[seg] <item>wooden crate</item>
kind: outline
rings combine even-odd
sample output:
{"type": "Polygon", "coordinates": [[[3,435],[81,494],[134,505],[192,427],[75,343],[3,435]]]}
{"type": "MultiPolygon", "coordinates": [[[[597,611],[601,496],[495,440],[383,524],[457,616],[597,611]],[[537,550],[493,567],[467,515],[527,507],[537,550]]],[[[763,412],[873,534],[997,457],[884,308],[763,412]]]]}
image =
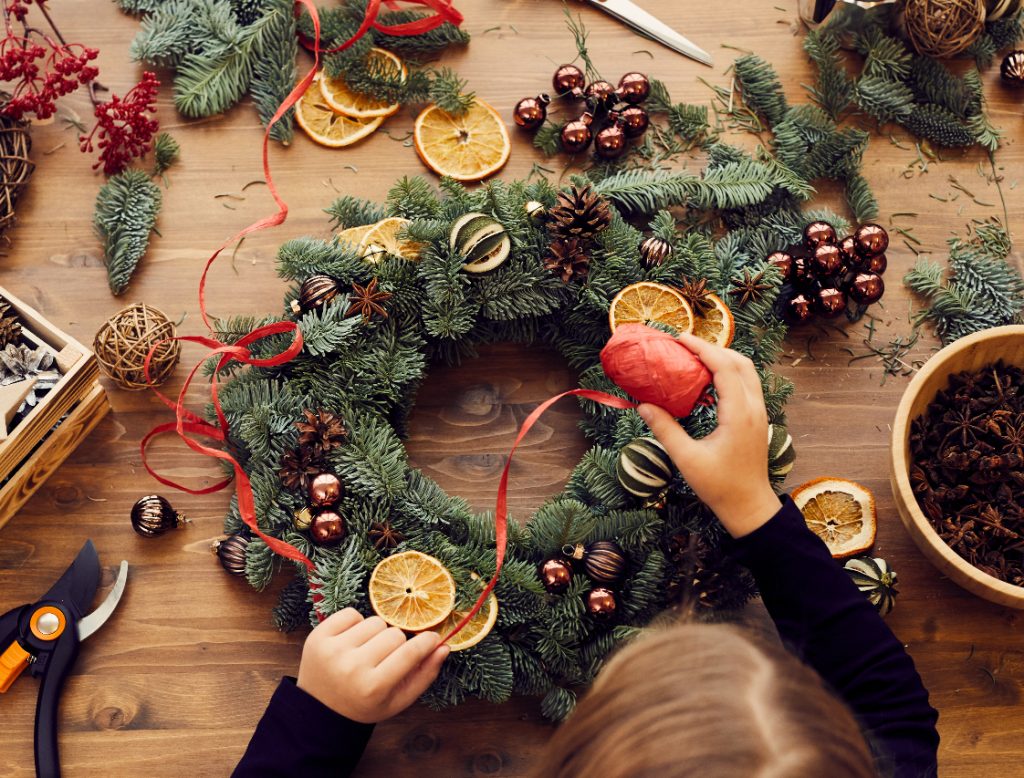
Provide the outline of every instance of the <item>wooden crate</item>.
{"type": "Polygon", "coordinates": [[[90,349],[52,325],[38,312],[1,287],[0,298],[9,303],[22,320],[24,337],[37,348],[41,346],[53,352],[61,377],[57,383],[0,443],[0,528],[5,524],[109,411],[109,404],[99,380],[99,367],[95,356],[90,349]]]}

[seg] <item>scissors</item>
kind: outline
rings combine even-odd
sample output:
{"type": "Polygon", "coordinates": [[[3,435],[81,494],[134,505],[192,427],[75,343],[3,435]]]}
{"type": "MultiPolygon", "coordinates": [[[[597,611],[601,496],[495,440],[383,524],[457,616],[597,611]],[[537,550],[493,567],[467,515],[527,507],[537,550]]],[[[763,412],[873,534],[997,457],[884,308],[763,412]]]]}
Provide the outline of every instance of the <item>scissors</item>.
{"type": "Polygon", "coordinates": [[[712,58],[707,52],[661,21],[629,0],[585,0],[592,5],[602,10],[648,37],[682,54],[708,66],[712,66],[712,58]]]}
{"type": "Polygon", "coordinates": [[[99,583],[101,571],[98,555],[92,541],[86,541],[76,558],[59,579],[38,602],[17,607],[0,616],[0,693],[6,692],[26,667],[33,676],[41,677],[35,718],[34,745],[36,773],[39,778],[60,778],[57,736],[57,709],[61,688],[77,656],[80,643],[99,629],[109,618],[120,601],[126,584],[128,564],[122,560],[114,587],[102,603],[91,613],[84,615],[92,601],[99,583]]]}

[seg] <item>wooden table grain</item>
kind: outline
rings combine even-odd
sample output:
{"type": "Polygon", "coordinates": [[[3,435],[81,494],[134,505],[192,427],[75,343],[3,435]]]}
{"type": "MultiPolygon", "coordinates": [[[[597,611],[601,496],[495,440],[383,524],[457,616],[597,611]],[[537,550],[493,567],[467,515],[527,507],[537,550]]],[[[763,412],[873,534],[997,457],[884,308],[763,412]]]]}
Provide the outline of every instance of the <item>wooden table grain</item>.
{"type": "MultiPolygon", "coordinates": [[[[62,762],[68,776],[222,776],[236,763],[279,676],[296,670],[303,634],[281,635],[268,623],[278,584],[261,594],[223,573],[209,552],[229,496],[168,495],[193,521],[187,528],[156,540],[142,540],[129,530],[128,509],[137,497],[159,489],[141,466],[137,442],[152,425],[169,417],[155,397],[108,388],[114,411],[0,534],[0,609],[40,596],[88,537],[96,541],[108,586],[120,558],[132,565],[125,600],[108,625],[87,642],[64,692],[60,720],[62,762]]],[[[888,378],[871,358],[850,363],[848,349],[864,353],[860,324],[838,331],[812,328],[791,338],[780,369],[797,384],[788,414],[799,457],[790,483],[829,473],[865,482],[878,496],[880,526],[876,550],[900,572],[901,596],[888,622],[913,654],[940,714],[943,776],[1023,776],[1024,615],[982,602],[940,577],[911,543],[895,511],[887,480],[889,425],[907,379],[888,378]]],[[[200,333],[196,289],[203,261],[224,238],[272,209],[265,187],[242,187],[259,178],[259,124],[249,103],[208,121],[186,122],[175,114],[167,84],[161,90],[159,118],[182,144],[182,162],[170,172],[159,236],[124,299],[111,298],[90,218],[100,180],[77,149],[76,132],[61,121],[34,130],[35,175],[0,265],[0,282],[86,343],[103,321],[123,305],[141,299],[183,320],[181,332],[200,333]]],[[[520,421],[538,401],[573,384],[573,374],[549,351],[497,345],[460,369],[436,369],[420,394],[408,447],[413,463],[480,510],[491,506],[501,465],[520,421]]],[[[271,151],[276,180],[291,209],[285,226],[248,238],[233,259],[225,257],[212,274],[208,296],[213,314],[277,311],[284,288],[274,273],[274,249],[288,237],[329,234],[323,208],[341,192],[381,197],[396,177],[423,173],[412,148],[398,141],[411,126],[412,113],[404,111],[364,144],[341,152],[317,148],[298,132],[292,146],[271,151]]],[[[677,100],[708,102],[711,93],[699,79],[728,86],[733,47],[759,52],[780,70],[790,99],[803,102],[811,73],[795,33],[795,0],[757,3],[721,0],[712,6],[648,0],[643,4],[712,53],[717,64],[711,70],[641,39],[599,12],[578,6],[591,34],[591,53],[607,78],[635,68],[665,80],[677,100]]],[[[359,775],[525,775],[550,732],[532,699],[499,706],[474,702],[444,713],[417,707],[378,728],[359,775]]],[[[473,44],[444,58],[506,117],[518,98],[547,90],[553,68],[575,54],[555,0],[459,0],[473,44]]],[[[875,134],[865,157],[865,173],[878,195],[885,225],[894,211],[917,215],[895,218],[940,258],[950,232],[1001,209],[983,153],[950,153],[922,169],[906,135],[875,134]],[[976,196],[954,198],[953,177],[976,196]]],[[[547,415],[518,458],[513,475],[513,509],[521,519],[559,489],[585,447],[569,403],[547,415]]],[[[103,83],[122,95],[142,70],[126,53],[138,23],[101,0],[71,0],[52,9],[69,37],[99,47],[103,83]]],[[[985,75],[991,117],[1008,135],[998,163],[1012,229],[1024,229],[1020,96],[999,85],[995,68],[985,75]]],[[[0,702],[0,774],[30,776],[36,682],[25,677],[0,702]]],[[[909,331],[910,298],[899,282],[914,256],[895,234],[876,342],[909,331]]],[[[172,442],[159,442],[153,452],[163,472],[198,486],[217,476],[214,467],[172,442]]],[[[515,133],[513,156],[503,176],[524,176],[538,159],[523,136],[515,133]]],[[[90,112],[83,95],[64,101],[86,120],[90,112]]],[[[186,347],[185,364],[198,355],[186,347]]]]}

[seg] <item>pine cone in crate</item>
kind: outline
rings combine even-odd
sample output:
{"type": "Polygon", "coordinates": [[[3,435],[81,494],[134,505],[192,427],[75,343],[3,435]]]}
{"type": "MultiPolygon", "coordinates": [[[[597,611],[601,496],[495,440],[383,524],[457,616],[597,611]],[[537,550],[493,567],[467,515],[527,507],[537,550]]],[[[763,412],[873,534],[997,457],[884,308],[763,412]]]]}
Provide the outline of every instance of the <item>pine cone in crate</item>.
{"type": "Polygon", "coordinates": [[[16,312],[12,311],[10,304],[6,302],[0,301],[0,348],[6,347],[9,344],[17,344],[21,336],[22,328],[16,312]]]}
{"type": "Polygon", "coordinates": [[[572,186],[570,190],[563,190],[558,195],[558,202],[549,212],[548,228],[553,238],[589,240],[610,225],[612,215],[608,202],[594,191],[589,184],[582,187],[572,186]]]}

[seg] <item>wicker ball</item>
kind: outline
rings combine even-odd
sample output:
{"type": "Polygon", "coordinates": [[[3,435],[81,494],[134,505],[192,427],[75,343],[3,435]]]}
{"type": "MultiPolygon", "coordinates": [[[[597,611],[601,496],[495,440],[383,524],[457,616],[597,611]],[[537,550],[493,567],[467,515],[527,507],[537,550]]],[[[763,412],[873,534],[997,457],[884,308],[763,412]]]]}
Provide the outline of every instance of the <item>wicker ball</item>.
{"type": "Polygon", "coordinates": [[[906,0],[904,11],[904,23],[907,36],[913,46],[919,53],[934,57],[951,57],[968,48],[979,36],[983,30],[985,18],[985,0],[906,0]]]}
{"type": "Polygon", "coordinates": [[[15,204],[20,194],[28,184],[35,167],[29,156],[31,141],[27,122],[0,115],[0,234],[15,222],[15,204]]]}
{"type": "Polygon", "coordinates": [[[137,303],[123,309],[104,324],[95,336],[94,350],[103,372],[121,387],[130,390],[144,389],[148,386],[162,384],[170,376],[180,357],[180,343],[175,340],[167,340],[176,336],[175,326],[164,313],[143,303],[137,303]],[[164,341],[155,352],[150,364],[151,384],[147,384],[145,373],[145,359],[156,342],[164,341]]]}

